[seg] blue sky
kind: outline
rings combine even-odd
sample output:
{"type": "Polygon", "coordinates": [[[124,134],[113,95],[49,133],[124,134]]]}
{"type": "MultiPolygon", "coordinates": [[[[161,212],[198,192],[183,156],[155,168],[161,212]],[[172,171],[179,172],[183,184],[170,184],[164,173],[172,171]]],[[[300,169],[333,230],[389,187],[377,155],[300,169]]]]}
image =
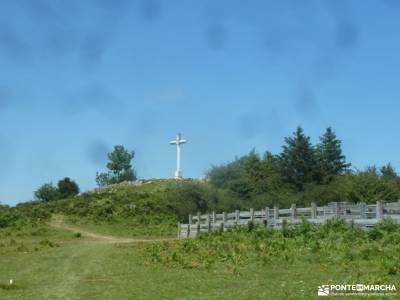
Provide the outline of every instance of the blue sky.
{"type": "Polygon", "coordinates": [[[400,166],[399,149],[400,73],[400,4],[396,1],[342,1],[338,0],[326,1],[183,1],[152,0],[134,1],[112,0],[61,1],[49,0],[3,0],[0,4],[0,203],[12,204],[32,199],[34,190],[42,184],[68,176],[77,181],[83,190],[95,187],[95,172],[104,170],[106,155],[116,143],[136,151],[134,164],[140,178],[159,178],[174,177],[175,149],[167,143],[180,131],[189,142],[182,149],[183,175],[189,177],[201,178],[211,165],[228,161],[251,150],[279,152],[285,136],[290,135],[300,124],[315,143],[328,125],[332,126],[343,143],[344,153],[354,166],[360,169],[372,164],[382,165],[390,161],[397,170],[400,166]]]}

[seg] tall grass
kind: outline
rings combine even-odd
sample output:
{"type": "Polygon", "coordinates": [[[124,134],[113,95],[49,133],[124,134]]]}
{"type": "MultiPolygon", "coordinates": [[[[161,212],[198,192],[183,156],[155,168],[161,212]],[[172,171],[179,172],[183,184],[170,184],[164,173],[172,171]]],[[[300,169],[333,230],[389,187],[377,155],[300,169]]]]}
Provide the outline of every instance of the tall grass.
{"type": "Polygon", "coordinates": [[[341,220],[333,219],[322,225],[316,225],[305,221],[299,226],[276,230],[269,228],[253,226],[246,228],[241,227],[231,231],[202,234],[196,238],[150,245],[143,252],[145,259],[148,263],[160,264],[175,268],[202,268],[210,270],[224,265],[235,274],[239,273],[242,266],[249,264],[256,264],[263,268],[269,265],[282,265],[291,264],[297,261],[315,263],[331,267],[355,271],[362,265],[374,271],[370,276],[375,276],[374,281],[388,282],[393,276],[400,276],[400,225],[390,220],[386,220],[369,231],[364,231],[341,220]]]}

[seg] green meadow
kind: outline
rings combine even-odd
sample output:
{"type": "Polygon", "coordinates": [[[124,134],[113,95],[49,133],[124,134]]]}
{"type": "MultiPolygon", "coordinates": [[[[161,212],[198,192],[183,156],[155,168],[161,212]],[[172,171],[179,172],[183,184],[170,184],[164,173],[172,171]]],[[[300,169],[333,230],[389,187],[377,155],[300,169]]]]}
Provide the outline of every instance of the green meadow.
{"type": "MultiPolygon", "coordinates": [[[[365,231],[337,219],[320,226],[305,222],[297,227],[286,226],[282,231],[249,225],[231,231],[203,234],[193,239],[176,239],[177,221],[184,221],[189,212],[197,211],[226,209],[224,199],[227,195],[215,190],[205,181],[161,181],[150,181],[139,186],[121,185],[84,193],[74,197],[46,202],[36,201],[20,204],[15,207],[0,206],[0,299],[317,299],[317,287],[323,284],[393,284],[400,287],[400,228],[398,223],[387,220],[371,230],[365,231]]],[[[384,299],[393,297],[378,296],[384,299]]]]}
{"type": "Polygon", "coordinates": [[[387,221],[369,233],[362,232],[343,223],[334,221],[318,228],[306,223],[297,228],[288,228],[283,231],[276,231],[252,226],[230,232],[202,235],[195,239],[179,240],[162,240],[158,237],[144,241],[135,237],[127,240],[126,235],[112,237],[91,232],[85,227],[81,232],[57,218],[46,224],[28,225],[0,230],[0,299],[310,299],[317,298],[317,287],[322,284],[371,282],[398,284],[400,280],[400,230],[396,224],[387,221]],[[13,278],[13,285],[8,283],[13,278]]]}

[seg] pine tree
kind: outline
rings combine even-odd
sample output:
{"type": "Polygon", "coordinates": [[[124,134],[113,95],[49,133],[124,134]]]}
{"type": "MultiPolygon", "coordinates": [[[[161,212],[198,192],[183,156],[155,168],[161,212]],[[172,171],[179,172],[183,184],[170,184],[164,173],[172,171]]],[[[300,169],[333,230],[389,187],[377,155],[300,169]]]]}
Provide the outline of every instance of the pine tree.
{"type": "Polygon", "coordinates": [[[320,167],[320,171],[323,177],[329,180],[334,176],[340,175],[344,173],[351,165],[350,163],[346,163],[346,159],[342,152],[341,146],[341,142],[336,136],[334,132],[331,127],[328,127],[325,132],[320,138],[320,142],[317,146],[318,163],[320,167]]]}
{"type": "Polygon", "coordinates": [[[292,137],[286,137],[285,140],[286,145],[283,146],[283,150],[280,156],[280,164],[283,177],[288,183],[292,184],[300,190],[302,190],[305,184],[317,180],[318,176],[317,160],[315,150],[310,141],[310,137],[305,135],[301,127],[298,126],[292,137]]]}
{"type": "Polygon", "coordinates": [[[129,151],[125,149],[123,145],[116,145],[111,153],[107,154],[109,161],[107,164],[107,168],[110,170],[106,173],[96,173],[96,181],[99,186],[106,186],[112,184],[119,183],[125,181],[132,181],[136,180],[136,173],[132,166],[131,162],[135,155],[134,151],[129,151]]]}
{"type": "Polygon", "coordinates": [[[255,182],[262,180],[261,160],[259,156],[255,151],[253,148],[247,155],[246,155],[241,158],[243,165],[245,171],[251,180],[255,182]]]}
{"type": "Polygon", "coordinates": [[[383,179],[389,180],[396,179],[398,177],[397,173],[390,163],[386,164],[388,165],[383,166],[380,168],[380,172],[382,176],[383,179]]]}

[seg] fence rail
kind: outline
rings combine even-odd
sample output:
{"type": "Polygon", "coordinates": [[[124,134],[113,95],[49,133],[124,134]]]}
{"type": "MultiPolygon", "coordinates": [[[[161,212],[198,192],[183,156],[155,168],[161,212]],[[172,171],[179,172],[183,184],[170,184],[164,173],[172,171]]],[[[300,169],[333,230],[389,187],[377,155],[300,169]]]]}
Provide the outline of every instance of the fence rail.
{"type": "Polygon", "coordinates": [[[391,218],[400,223],[400,201],[388,203],[377,201],[376,204],[366,204],[364,203],[352,204],[344,202],[332,202],[325,206],[317,207],[313,202],[310,207],[298,208],[293,203],[290,208],[280,209],[277,207],[271,208],[267,207],[259,212],[252,209],[248,211],[241,211],[216,213],[189,215],[187,224],[178,223],[178,238],[193,237],[202,232],[209,232],[217,230],[225,231],[231,228],[249,224],[250,222],[279,229],[285,224],[300,224],[304,218],[313,223],[323,223],[328,220],[334,218],[340,218],[358,225],[363,228],[370,228],[385,218],[391,218]]]}

